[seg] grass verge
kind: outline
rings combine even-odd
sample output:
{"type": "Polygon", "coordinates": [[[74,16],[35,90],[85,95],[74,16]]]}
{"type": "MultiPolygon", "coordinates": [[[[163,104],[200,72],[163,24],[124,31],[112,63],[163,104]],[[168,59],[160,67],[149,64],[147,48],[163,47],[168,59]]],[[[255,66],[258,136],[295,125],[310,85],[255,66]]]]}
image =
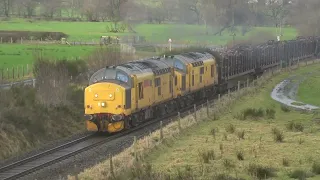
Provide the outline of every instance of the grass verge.
{"type": "Polygon", "coordinates": [[[320,86],[320,72],[319,74],[320,67],[318,67],[312,74],[308,75],[307,79],[302,82],[299,86],[298,90],[297,97],[298,100],[307,104],[315,105],[316,106],[320,106],[320,90],[319,92],[320,86]]]}

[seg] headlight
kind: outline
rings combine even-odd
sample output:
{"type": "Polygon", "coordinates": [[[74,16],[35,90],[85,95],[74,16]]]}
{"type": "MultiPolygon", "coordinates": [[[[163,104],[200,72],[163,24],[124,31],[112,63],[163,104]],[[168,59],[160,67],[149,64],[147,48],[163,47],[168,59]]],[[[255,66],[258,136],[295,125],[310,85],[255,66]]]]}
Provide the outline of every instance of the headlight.
{"type": "Polygon", "coordinates": [[[96,99],[98,96],[98,94],[95,94],[96,99]]]}
{"type": "Polygon", "coordinates": [[[105,107],[106,105],[105,101],[104,103],[103,101],[101,104],[102,107],[105,107]]]}
{"type": "Polygon", "coordinates": [[[112,98],[114,96],[111,94],[109,94],[109,97],[112,98]]]}

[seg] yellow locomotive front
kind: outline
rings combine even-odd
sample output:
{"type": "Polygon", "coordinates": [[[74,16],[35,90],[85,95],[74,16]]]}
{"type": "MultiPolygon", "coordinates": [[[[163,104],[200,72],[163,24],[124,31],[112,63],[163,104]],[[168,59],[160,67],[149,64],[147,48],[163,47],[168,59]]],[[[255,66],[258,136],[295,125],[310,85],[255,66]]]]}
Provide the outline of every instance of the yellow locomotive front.
{"type": "Polygon", "coordinates": [[[112,68],[107,67],[98,71],[90,78],[89,85],[85,90],[85,98],[84,106],[85,110],[86,126],[88,131],[102,132],[106,132],[111,133],[118,132],[124,129],[124,120],[127,114],[129,113],[131,96],[131,78],[124,72],[118,69],[112,68]]]}

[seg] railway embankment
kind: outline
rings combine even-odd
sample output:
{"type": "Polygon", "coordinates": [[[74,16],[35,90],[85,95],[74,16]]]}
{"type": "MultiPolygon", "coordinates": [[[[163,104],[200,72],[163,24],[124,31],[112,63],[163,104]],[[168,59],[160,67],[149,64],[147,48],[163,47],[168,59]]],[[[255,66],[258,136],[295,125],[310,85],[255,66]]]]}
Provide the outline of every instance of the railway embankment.
{"type": "MultiPolygon", "coordinates": [[[[283,72],[279,74],[274,73],[274,77],[270,74],[258,80],[255,85],[224,96],[207,110],[206,106],[195,114],[197,118],[192,115],[172,123],[160,130],[154,132],[138,141],[129,148],[107,160],[92,167],[77,175],[77,179],[106,179],[107,177],[149,179],[164,179],[168,177],[182,179],[198,178],[206,179],[210,178],[217,179],[254,179],[261,178],[284,179],[307,177],[311,179],[317,179],[320,173],[319,149],[319,132],[320,128],[316,113],[307,113],[299,111],[293,111],[270,97],[270,93],[277,84],[292,74],[315,70],[319,65],[301,67],[297,70],[283,72]],[[209,117],[206,115],[209,109],[209,117]]],[[[76,176],[69,176],[70,180],[76,176]]]]}

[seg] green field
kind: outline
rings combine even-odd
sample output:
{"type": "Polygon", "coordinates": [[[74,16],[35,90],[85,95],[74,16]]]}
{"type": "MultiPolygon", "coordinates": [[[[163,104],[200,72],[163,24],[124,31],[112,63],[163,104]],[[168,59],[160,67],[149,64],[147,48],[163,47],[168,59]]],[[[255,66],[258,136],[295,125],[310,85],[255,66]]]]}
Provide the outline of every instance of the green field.
{"type": "MultiPolygon", "coordinates": [[[[270,98],[270,93],[273,87],[283,79],[289,75],[286,73],[273,79],[255,95],[245,97],[238,100],[234,105],[230,107],[230,112],[221,116],[217,121],[207,121],[185,131],[180,136],[166,142],[154,151],[147,155],[145,161],[151,163],[153,171],[162,173],[177,174],[179,172],[182,177],[196,177],[200,179],[212,179],[220,174],[247,179],[256,179],[251,176],[249,172],[257,172],[260,176],[264,172],[273,173],[272,179],[289,180],[291,176],[297,178],[304,176],[314,180],[320,178],[319,139],[319,123],[315,114],[307,114],[290,110],[280,106],[280,104],[270,98]],[[257,113],[244,119],[239,117],[250,109],[255,109],[258,113],[260,108],[263,110],[274,110],[275,114],[274,118],[257,113]],[[256,171],[259,166],[260,170],[256,171]]],[[[302,68],[294,73],[299,74],[319,69],[320,65],[316,65],[312,67],[302,68]]]]}
{"type": "Polygon", "coordinates": [[[93,52],[96,47],[90,46],[78,46],[56,45],[31,45],[9,44],[0,44],[0,69],[5,68],[3,69],[10,68],[17,66],[26,66],[27,64],[31,65],[35,59],[35,55],[37,55],[40,53],[45,57],[52,59],[68,59],[68,60],[77,58],[81,58],[85,57],[89,55],[93,52]]]}
{"type": "Polygon", "coordinates": [[[297,95],[297,99],[302,102],[313,105],[318,106],[320,106],[320,68],[318,68],[314,73],[307,77],[307,79],[302,82],[299,86],[298,92],[297,95]]]}
{"type": "MultiPolygon", "coordinates": [[[[130,35],[128,32],[122,33],[109,33],[107,30],[107,26],[113,25],[108,22],[69,22],[47,21],[39,21],[29,22],[25,20],[16,19],[9,21],[4,21],[0,22],[0,30],[15,30],[38,31],[54,31],[63,32],[70,35],[68,41],[87,41],[98,40],[100,36],[105,35],[119,36],[130,35]]],[[[224,44],[232,40],[229,32],[225,32],[220,36],[215,36],[211,35],[212,30],[209,29],[209,35],[206,35],[206,28],[203,26],[179,24],[138,24],[133,28],[138,32],[135,35],[145,36],[147,41],[151,43],[167,43],[168,38],[172,38],[175,43],[207,43],[219,45],[224,44]]],[[[243,37],[239,32],[235,39],[246,39],[252,35],[258,35],[262,36],[267,33],[270,33],[274,35],[274,39],[276,39],[276,29],[271,27],[259,27],[254,29],[243,37]]],[[[297,34],[296,30],[292,28],[283,28],[284,35],[283,39],[293,39],[297,34]]]]}

